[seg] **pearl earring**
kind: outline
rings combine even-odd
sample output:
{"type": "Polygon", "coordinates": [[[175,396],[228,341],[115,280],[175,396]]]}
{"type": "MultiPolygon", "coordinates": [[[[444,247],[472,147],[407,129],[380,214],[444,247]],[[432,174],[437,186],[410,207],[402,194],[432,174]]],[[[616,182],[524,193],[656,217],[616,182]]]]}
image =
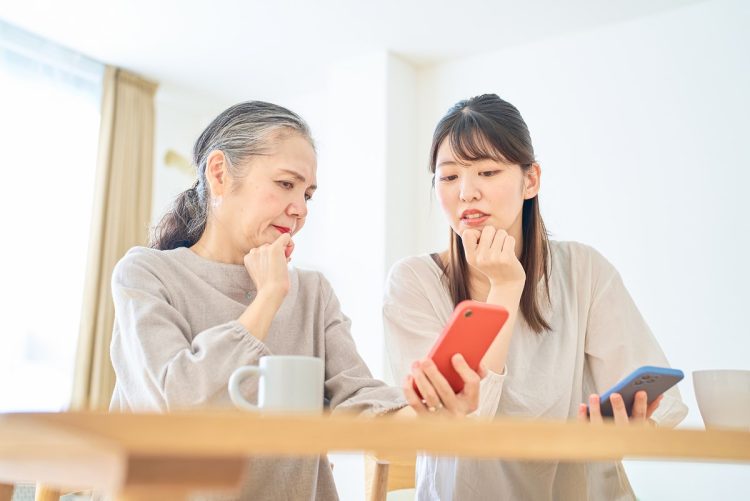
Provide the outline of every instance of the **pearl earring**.
{"type": "Polygon", "coordinates": [[[215,208],[219,207],[222,204],[223,198],[222,196],[217,196],[212,199],[212,207],[215,208]]]}

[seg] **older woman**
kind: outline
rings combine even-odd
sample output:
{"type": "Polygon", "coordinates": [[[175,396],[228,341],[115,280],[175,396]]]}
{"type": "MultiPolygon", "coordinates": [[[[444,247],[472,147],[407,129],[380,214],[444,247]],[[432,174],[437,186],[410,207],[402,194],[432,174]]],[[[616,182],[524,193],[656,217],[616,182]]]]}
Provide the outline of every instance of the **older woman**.
{"type": "MultiPolygon", "coordinates": [[[[357,353],[350,332],[350,323],[326,279],[319,272],[296,269],[287,265],[294,249],[293,236],[303,228],[308,211],[307,204],[316,189],[316,156],[308,127],[299,116],[282,107],[262,102],[246,102],[231,107],[218,116],[199,137],[193,150],[199,178],[192,188],[182,193],[155,229],[150,248],[137,247],[130,250],[115,268],[112,284],[116,315],[111,354],[117,378],[111,411],[167,411],[180,408],[231,405],[226,385],[232,372],[240,366],[256,363],[261,356],[272,354],[319,356],[325,363],[324,397],[333,411],[345,410],[376,415],[394,411],[406,405],[401,392],[374,379],[357,353]]],[[[242,499],[337,499],[331,470],[324,457],[283,459],[253,459],[240,495],[242,499]]]]}

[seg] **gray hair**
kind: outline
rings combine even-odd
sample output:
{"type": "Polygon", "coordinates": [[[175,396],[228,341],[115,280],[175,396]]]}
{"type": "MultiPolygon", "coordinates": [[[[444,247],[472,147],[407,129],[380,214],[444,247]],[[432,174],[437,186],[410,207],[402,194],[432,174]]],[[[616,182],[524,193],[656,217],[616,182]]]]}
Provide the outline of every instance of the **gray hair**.
{"type": "Polygon", "coordinates": [[[208,207],[210,196],[206,180],[206,163],[210,154],[218,150],[224,153],[229,174],[232,178],[241,179],[246,173],[246,161],[254,156],[267,154],[272,137],[285,133],[300,135],[314,145],[309,128],[303,119],[293,112],[280,106],[260,101],[251,101],[237,104],[225,110],[210,123],[196,141],[193,151],[193,161],[197,170],[197,180],[193,187],[180,194],[176,199],[172,207],[162,218],[152,232],[150,246],[162,250],[192,246],[200,237],[205,229],[208,216],[208,207]]]}

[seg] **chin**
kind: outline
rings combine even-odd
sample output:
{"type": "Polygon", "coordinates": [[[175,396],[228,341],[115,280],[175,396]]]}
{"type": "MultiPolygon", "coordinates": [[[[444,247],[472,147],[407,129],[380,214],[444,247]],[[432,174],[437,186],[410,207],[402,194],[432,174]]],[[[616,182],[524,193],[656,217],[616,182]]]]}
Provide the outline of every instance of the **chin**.
{"type": "Polygon", "coordinates": [[[481,223],[483,224],[469,226],[459,222],[455,228],[454,226],[454,232],[460,235],[462,233],[467,230],[477,230],[481,232],[483,228],[488,226],[493,227],[497,227],[489,222],[481,223]]]}

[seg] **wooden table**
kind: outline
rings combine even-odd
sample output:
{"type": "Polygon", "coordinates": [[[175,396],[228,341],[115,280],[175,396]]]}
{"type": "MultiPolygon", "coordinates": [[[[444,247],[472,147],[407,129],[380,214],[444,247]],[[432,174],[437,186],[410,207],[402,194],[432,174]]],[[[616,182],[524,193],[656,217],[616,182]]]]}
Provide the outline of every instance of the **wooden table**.
{"type": "Polygon", "coordinates": [[[418,451],[447,455],[530,460],[564,460],[579,461],[633,458],[735,462],[750,462],[750,432],[731,431],[674,430],[645,427],[623,427],[560,422],[498,420],[490,421],[394,418],[363,418],[348,416],[277,416],[235,412],[193,412],[165,414],[46,413],[22,414],[0,414],[0,483],[41,482],[54,486],[95,488],[124,499],[175,499],[194,489],[225,489],[237,486],[247,456],[259,454],[288,455],[323,454],[329,451],[366,451],[395,456],[413,455],[418,451]]]}

